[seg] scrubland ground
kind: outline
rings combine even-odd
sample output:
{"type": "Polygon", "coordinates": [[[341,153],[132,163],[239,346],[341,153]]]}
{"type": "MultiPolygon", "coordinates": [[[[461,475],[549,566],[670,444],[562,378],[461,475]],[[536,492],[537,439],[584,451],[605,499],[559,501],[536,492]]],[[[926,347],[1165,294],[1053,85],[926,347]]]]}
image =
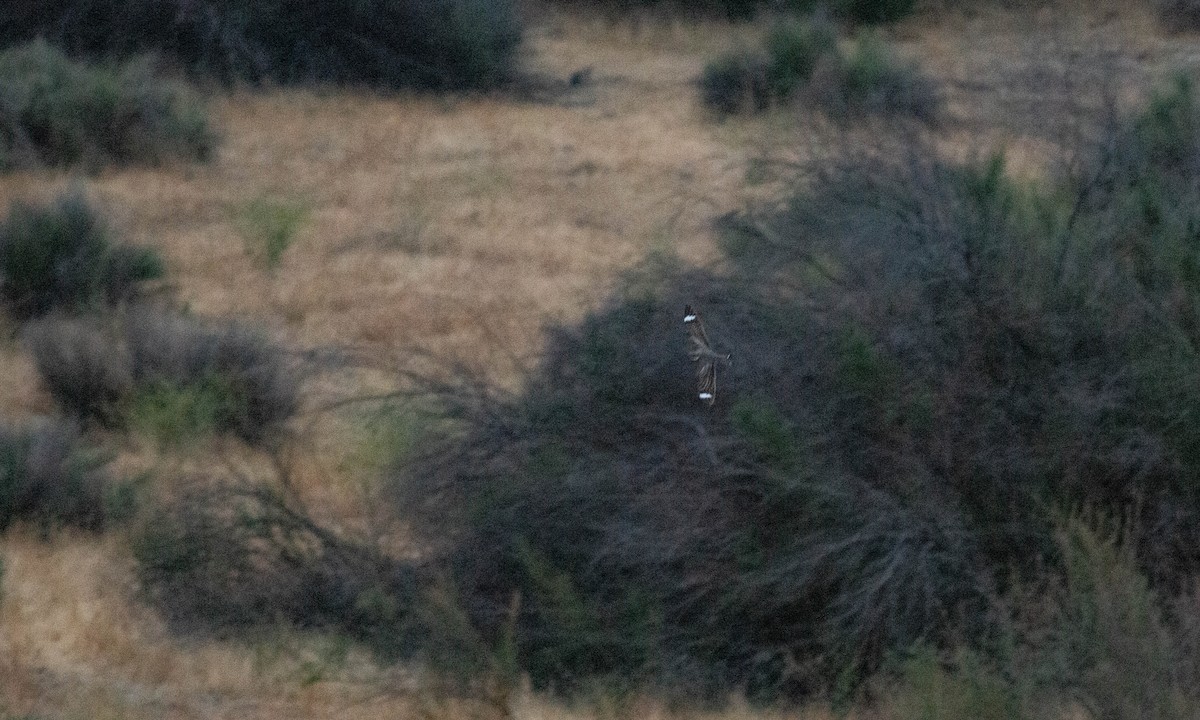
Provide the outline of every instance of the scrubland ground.
{"type": "MultiPolygon", "coordinates": [[[[539,351],[546,323],[575,320],[606,295],[618,274],[654,250],[670,250],[695,263],[716,263],[712,220],[753,200],[764,188],[747,177],[762,151],[788,147],[803,128],[788,110],[748,120],[715,121],[699,108],[694,82],[708,58],[757,35],[755,26],[553,14],[532,29],[526,51],[528,68],[557,77],[592,67],[591,83],[541,103],[502,96],[380,96],[342,90],[277,90],[219,95],[212,106],[223,141],[217,158],[207,164],[107,171],[86,181],[89,193],[127,240],[160,250],[176,294],[201,316],[252,318],[295,349],[335,348],[378,360],[374,373],[331,373],[313,380],[309,404],[388,387],[387,360],[417,350],[485,369],[501,382],[514,382],[539,351]],[[293,207],[300,219],[295,240],[273,269],[251,257],[263,206],[293,207]]],[[[122,533],[44,538],[20,527],[5,536],[0,628],[0,712],[38,717],[161,718],[456,717],[491,713],[494,709],[449,703],[403,667],[377,668],[366,653],[337,638],[284,631],[227,641],[177,637],[140,600],[122,533]]],[[[888,32],[937,79],[949,103],[940,139],[964,156],[1004,144],[1012,169],[1037,175],[1049,148],[1069,128],[1063,104],[1090,97],[1080,87],[1137,97],[1166,69],[1200,65],[1200,44],[1191,36],[1162,37],[1146,9],[1082,4],[1039,10],[925,13],[888,32]]],[[[291,475],[296,489],[319,514],[350,527],[372,513],[371,462],[354,451],[360,426],[344,415],[301,419],[291,475]]],[[[121,467],[148,472],[156,483],[210,466],[255,467],[254,453],[214,442],[163,453],[131,438],[107,437],[121,467]]],[[[52,411],[20,342],[6,339],[1,346],[0,408],[14,420],[52,411]]],[[[571,709],[526,692],[511,707],[516,717],[705,716],[644,701],[571,709]]],[[[0,203],[52,197],[74,178],[41,170],[0,177],[0,203]]],[[[773,717],[737,704],[713,717],[773,717]]],[[[819,707],[787,716],[831,717],[819,707]]]]}

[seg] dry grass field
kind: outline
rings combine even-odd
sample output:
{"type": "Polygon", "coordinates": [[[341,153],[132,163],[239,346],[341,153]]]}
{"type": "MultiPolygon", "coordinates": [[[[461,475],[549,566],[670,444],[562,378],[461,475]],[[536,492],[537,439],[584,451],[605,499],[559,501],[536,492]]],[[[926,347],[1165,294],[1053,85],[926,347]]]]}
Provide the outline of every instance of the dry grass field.
{"type": "MultiPolygon", "coordinates": [[[[176,295],[200,316],[249,318],[294,348],[338,347],[379,358],[400,357],[414,348],[488,368],[503,381],[537,356],[546,324],[575,320],[605,297],[617,275],[654,250],[670,250],[695,263],[717,262],[711,221],[763,191],[745,180],[749,164],[764,148],[784,146],[802,129],[787,113],[717,123],[699,108],[694,81],[710,56],[755,36],[755,26],[553,14],[533,24],[524,54],[528,68],[558,78],[590,66],[592,83],[543,103],[504,96],[379,96],[340,90],[237,91],[211,101],[222,144],[211,163],[111,171],[86,179],[87,192],[125,239],[161,250],[176,295]],[[273,270],[252,258],[257,208],[272,204],[295,208],[300,218],[294,241],[273,270]]],[[[19,527],[0,540],[4,566],[0,612],[0,717],[127,718],[431,718],[488,715],[492,710],[447,702],[404,667],[376,668],[366,653],[334,638],[283,631],[239,642],[177,637],[139,599],[123,531],[101,537],[61,534],[47,540],[19,527]]],[[[1106,84],[1136,96],[1165,68],[1200,66],[1200,38],[1161,35],[1146,8],[1081,2],[1039,11],[925,13],[889,31],[907,55],[920,60],[946,91],[950,115],[940,137],[964,154],[1005,143],[1013,167],[1036,174],[1056,131],[1056,95],[1067,84],[1106,84]]],[[[333,519],[353,526],[369,514],[369,467],[345,460],[356,426],[345,420],[302,421],[304,434],[293,470],[299,493],[333,519]]],[[[183,469],[220,465],[218,454],[250,467],[259,462],[250,451],[223,443],[163,453],[134,438],[104,437],[124,468],[149,470],[166,484],[183,469]]],[[[0,348],[0,405],[6,418],[23,419],[53,409],[19,341],[7,327],[0,348]]],[[[517,718],[706,717],[639,700],[627,706],[570,708],[526,692],[511,707],[517,718]]],[[[50,198],[75,179],[67,173],[40,171],[0,175],[0,208],[15,200],[50,198]]],[[[341,394],[388,387],[386,374],[323,377],[312,389],[312,404],[341,394]]],[[[719,718],[772,718],[778,715],[734,705],[719,718]]],[[[833,717],[819,708],[786,716],[833,717]]]]}

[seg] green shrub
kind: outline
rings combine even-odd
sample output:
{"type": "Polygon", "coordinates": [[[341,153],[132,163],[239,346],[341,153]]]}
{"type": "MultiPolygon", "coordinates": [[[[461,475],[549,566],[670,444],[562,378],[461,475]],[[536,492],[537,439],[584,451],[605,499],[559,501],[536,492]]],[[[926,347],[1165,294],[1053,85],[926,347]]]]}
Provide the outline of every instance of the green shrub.
{"type": "Polygon", "coordinates": [[[279,436],[285,423],[297,411],[299,378],[286,352],[256,332],[234,323],[213,326],[189,317],[146,308],[136,308],[107,323],[100,319],[49,318],[32,325],[26,334],[39,372],[51,395],[71,414],[112,426],[130,425],[144,429],[166,442],[209,428],[231,433],[251,443],[271,442],[279,436]]]}
{"type": "Polygon", "coordinates": [[[797,459],[798,450],[795,435],[795,430],[789,421],[770,400],[762,397],[739,398],[734,404],[731,410],[731,421],[733,428],[749,442],[750,446],[755,449],[758,460],[770,466],[785,469],[790,468],[797,459]]]}
{"type": "Polygon", "coordinates": [[[0,426],[0,529],[20,520],[35,522],[44,528],[65,525],[97,531],[103,527],[106,515],[106,495],[110,486],[110,479],[104,468],[107,462],[94,451],[82,445],[77,428],[62,422],[45,421],[29,428],[0,426]]]}
{"type": "Polygon", "coordinates": [[[1173,720],[1194,717],[1200,708],[1200,679],[1192,670],[1186,627],[1194,610],[1168,617],[1164,595],[1155,591],[1139,567],[1134,540],[1112,522],[1073,514],[1056,524],[1056,546],[1064,572],[1012,593],[1010,622],[1014,639],[1007,674],[1042,696],[1067,693],[1057,701],[1075,703],[1092,716],[1119,719],[1151,718],[1173,720]]]}
{"type": "MultiPolygon", "coordinates": [[[[1189,258],[1185,217],[1145,227],[1143,180],[1123,189],[1119,181],[1064,180],[1071,192],[1024,187],[1006,177],[1001,160],[966,169],[943,166],[932,147],[879,150],[846,147],[844,164],[833,163],[814,178],[813,192],[799,194],[757,245],[744,243],[739,261],[748,273],[767,273],[785,283],[823,266],[835,281],[808,291],[854,308],[856,332],[865,333],[872,352],[888,359],[899,375],[871,392],[879,403],[861,408],[872,432],[899,433],[917,443],[963,443],[962,468],[938,470],[976,488],[966,503],[979,521],[998,522],[1015,511],[1032,523],[1032,507],[1022,494],[1095,500],[1114,508],[1144,492],[1190,492],[1169,467],[1176,462],[1194,462],[1191,446],[1165,418],[1170,412],[1189,412],[1199,398],[1175,391],[1188,357],[1171,338],[1189,327],[1185,315],[1152,322],[1132,311],[1129,298],[1142,297],[1146,307],[1164,305],[1166,292],[1187,293],[1189,258]],[[963,433],[917,421],[914,412],[941,418],[944,403],[969,402],[979,414],[963,433]],[[1000,489],[997,447],[1012,455],[1002,469],[1015,492],[1005,497],[988,495],[985,488],[1000,489]],[[961,400],[941,394],[951,376],[961,400]],[[910,404],[920,397],[927,408],[903,407],[890,397],[910,404]],[[1109,197],[1095,195],[1096,186],[1111,189],[1109,197]],[[1131,473],[1130,466],[1142,466],[1147,474],[1131,473]],[[1101,396],[1084,388],[1107,388],[1101,396]]],[[[1172,214],[1192,205],[1184,185],[1160,191],[1172,214]]],[[[1144,163],[1119,173],[1127,182],[1151,171],[1144,163]]],[[[1115,144],[1130,154],[1133,135],[1115,144]]],[[[1159,174],[1158,188],[1172,182],[1159,174]]]]}
{"type": "Polygon", "coordinates": [[[883,716],[897,720],[959,720],[966,717],[981,720],[1033,720],[1034,714],[1023,710],[1020,694],[1000,668],[993,667],[987,659],[968,649],[961,650],[953,657],[945,658],[934,649],[922,644],[913,650],[900,666],[897,679],[888,685],[886,704],[892,712],[885,712],[883,716]]]}
{"type": "Polygon", "coordinates": [[[28,205],[20,202],[12,204],[8,216],[0,226],[0,293],[13,315],[20,319],[28,319],[55,310],[93,307],[102,304],[114,304],[133,298],[138,283],[163,275],[162,261],[152,249],[112,244],[110,232],[79,190],[62,196],[52,205],[28,205]]]}
{"type": "Polygon", "coordinates": [[[366,408],[356,419],[360,444],[352,454],[352,461],[376,474],[398,462],[404,462],[420,452],[430,438],[430,428],[437,425],[437,414],[427,409],[405,402],[386,401],[374,407],[366,408]]]}
{"type": "Polygon", "coordinates": [[[233,393],[217,378],[199,378],[194,384],[178,385],[166,382],[155,382],[136,389],[128,399],[125,412],[128,426],[134,431],[153,438],[162,446],[180,446],[200,438],[210,437],[222,428],[222,422],[232,411],[227,406],[234,401],[233,393]]]}
{"type": "Polygon", "coordinates": [[[915,66],[901,63],[875,34],[865,34],[858,39],[853,53],[846,57],[839,47],[835,27],[818,16],[804,21],[789,21],[774,26],[768,34],[762,51],[730,54],[710,63],[699,81],[702,101],[706,107],[722,115],[763,110],[773,104],[783,104],[801,98],[833,115],[867,114],[912,117],[929,123],[936,120],[941,101],[932,82],[915,66]]]}
{"type": "Polygon", "coordinates": [[[1157,596],[1137,567],[1133,544],[1099,532],[1077,519],[1070,521],[1058,539],[1066,570],[1066,588],[1057,612],[1061,628],[1054,636],[1064,644],[1057,649],[1059,659],[1069,662],[1073,671],[1062,685],[1076,687],[1079,699],[1098,716],[1117,718],[1159,718],[1166,720],[1194,717],[1200,710],[1200,696],[1195,695],[1196,679],[1179,675],[1180,659],[1157,596]]]}
{"type": "Polygon", "coordinates": [[[766,38],[765,50],[769,60],[767,70],[768,84],[775,98],[784,99],[792,96],[810,80],[819,63],[839,56],[836,28],[830,24],[814,18],[806,22],[794,21],[781,23],[770,30],[766,38]]]}
{"type": "Polygon", "coordinates": [[[263,196],[254,199],[238,210],[237,223],[247,243],[247,253],[268,270],[277,270],[284,254],[310,215],[309,207],[305,203],[276,200],[263,196]]]}
{"type": "Polygon", "coordinates": [[[249,3],[244,0],[169,0],[148,3],[143,0],[122,0],[100,3],[85,0],[47,0],[11,13],[0,30],[0,46],[43,37],[74,55],[96,58],[124,58],[150,51],[196,75],[230,81],[297,83],[312,82],[348,83],[395,88],[463,89],[493,87],[511,77],[522,28],[513,0],[334,0],[300,5],[284,0],[249,3]]]}
{"type": "Polygon", "coordinates": [[[159,163],[171,158],[206,159],[214,150],[215,140],[199,100],[183,86],[157,76],[151,59],[140,58],[118,65],[90,66],[74,62],[42,39],[0,52],[0,76],[6,79],[0,87],[0,170],[41,165],[82,165],[90,170],[106,164],[159,163]]]}
{"type": "Polygon", "coordinates": [[[722,115],[765,110],[772,104],[785,102],[806,86],[820,63],[835,61],[839,58],[836,30],[830,23],[815,18],[804,21],[787,21],[773,26],[766,37],[763,49],[731,53],[709,63],[699,81],[702,101],[707,108],[722,115]]]}
{"type": "Polygon", "coordinates": [[[1062,564],[1010,589],[996,607],[1003,629],[980,649],[960,648],[952,652],[939,652],[924,644],[907,653],[886,682],[885,718],[1053,718],[1080,711],[1091,717],[1175,720],[1194,717],[1200,705],[1200,676],[1195,673],[1191,655],[1195,617],[1194,594],[1186,593],[1174,605],[1152,588],[1140,569],[1129,533],[1092,514],[1067,516],[1055,522],[1056,552],[1062,564]]]}
{"type": "Polygon", "coordinates": [[[909,116],[928,122],[934,122],[941,102],[938,93],[930,80],[913,64],[904,64],[896,58],[876,34],[864,34],[858,39],[854,52],[844,60],[841,69],[839,86],[836,90],[841,96],[829,99],[834,103],[840,103],[849,109],[859,108],[875,114],[909,116]]]}
{"type": "Polygon", "coordinates": [[[1151,95],[1148,106],[1136,122],[1137,139],[1154,165],[1185,169],[1187,162],[1194,159],[1195,148],[1200,139],[1200,115],[1198,111],[1194,82],[1186,74],[1177,74],[1166,87],[1156,89],[1151,95]]]}
{"type": "Polygon", "coordinates": [[[156,386],[192,387],[214,402],[213,412],[218,427],[252,443],[270,442],[283,432],[284,424],[298,411],[300,375],[287,350],[271,341],[261,333],[236,322],[207,324],[194,318],[142,308],[128,314],[124,335],[130,354],[134,383],[144,388],[156,386]]]}

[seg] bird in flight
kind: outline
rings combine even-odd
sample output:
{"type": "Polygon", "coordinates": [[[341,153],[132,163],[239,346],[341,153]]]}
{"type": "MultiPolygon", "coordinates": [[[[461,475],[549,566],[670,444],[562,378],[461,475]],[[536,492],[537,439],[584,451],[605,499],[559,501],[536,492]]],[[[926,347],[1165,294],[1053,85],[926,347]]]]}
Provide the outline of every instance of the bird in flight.
{"type": "Polygon", "coordinates": [[[716,362],[720,361],[729,364],[731,355],[718,353],[713,350],[702,321],[691,305],[686,305],[683,320],[691,340],[691,347],[688,354],[691,360],[697,363],[698,398],[711,406],[715,401],[716,383],[716,362]]]}

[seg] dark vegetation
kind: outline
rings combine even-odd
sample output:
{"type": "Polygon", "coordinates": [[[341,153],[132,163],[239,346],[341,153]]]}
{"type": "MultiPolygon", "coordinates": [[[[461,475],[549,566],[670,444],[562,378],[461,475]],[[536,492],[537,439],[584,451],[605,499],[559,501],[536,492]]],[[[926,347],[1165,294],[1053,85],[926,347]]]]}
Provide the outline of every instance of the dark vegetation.
{"type": "MultiPolygon", "coordinates": [[[[724,219],[731,271],[717,275],[655,260],[629,279],[625,291],[577,328],[560,328],[522,394],[506,398],[468,382],[436,393],[461,430],[396,472],[400,506],[413,513],[418,535],[454,579],[471,621],[499,644],[515,591],[523,599],[515,632],[516,656],[537,683],[565,690],[595,681],[725,692],[737,686],[760,698],[846,691],[915,647],[972,647],[998,666],[1018,648],[1056,665],[1058,687],[1086,686],[1119,706],[1113,673],[1136,672],[1134,657],[1171,669],[1186,653],[1173,637],[1170,599],[1187,590],[1200,567],[1198,423],[1197,336],[1200,120],[1191,86],[1181,79],[1153,97],[1147,110],[1127,119],[1113,112],[1078,148],[1060,176],[1038,184],[1012,176],[1000,154],[960,165],[941,160],[926,131],[904,125],[872,128],[872,136],[834,132],[777,206],[724,219]],[[696,405],[678,312],[687,301],[702,309],[719,350],[734,353],[712,410],[696,405]],[[1146,642],[1100,622],[1105,612],[1154,632],[1146,642]],[[1087,508],[1099,518],[1092,526],[1063,519],[1070,508],[1087,508]],[[1097,531],[1106,517],[1122,518],[1120,538],[1097,531]],[[1080,632],[1050,643],[1045,633],[1064,626],[1080,632]],[[1038,603],[1065,625],[1046,626],[1038,603]]],[[[1172,668],[1149,693],[1164,693],[1158,717],[1188,717],[1200,684],[1172,668]]]]}
{"type": "Polygon", "coordinates": [[[1197,665],[1197,595],[1191,591],[1168,603],[1151,588],[1140,572],[1127,534],[1096,518],[1074,515],[1060,520],[1055,546],[1061,566],[1058,573],[1046,574],[1037,585],[1009,589],[1007,607],[996,616],[1001,638],[985,650],[960,647],[951,653],[939,652],[925,643],[916,647],[881,677],[894,717],[926,720],[1056,718],[1078,713],[1097,718],[1184,720],[1200,713],[1200,674],[1197,665]]]}
{"type": "MultiPolygon", "coordinates": [[[[320,522],[283,489],[203,479],[144,508],[132,537],[144,592],[178,630],[239,633],[280,623],[343,632],[388,658],[415,657],[460,673],[529,674],[536,685],[566,692],[653,687],[686,697],[845,698],[885,685],[918,717],[1039,717],[1045,696],[1062,697],[1096,717],[1193,718],[1200,703],[1200,612],[1193,583],[1200,570],[1200,416],[1200,110],[1189,82],[1176,80],[1132,118],[1113,111],[1070,148],[1058,176],[1034,183],[1008,172],[1002,153],[956,164],[942,158],[924,123],[936,117],[937,93],[868,34],[845,56],[830,26],[809,22],[778,26],[763,48],[711,65],[701,84],[707,106],[724,114],[803,101],[834,117],[867,116],[870,136],[844,127],[827,132],[819,158],[801,165],[776,203],[722,218],[723,270],[694,269],[657,255],[631,274],[611,301],[576,327],[559,327],[519,393],[508,394],[469,374],[435,382],[417,377],[418,406],[438,411],[407,438],[387,481],[417,547],[405,560],[320,522]],[[680,319],[685,302],[703,311],[718,349],[735,359],[720,371],[715,407],[698,405],[680,319]]],[[[82,422],[147,432],[168,443],[222,431],[274,450],[299,405],[299,375],[289,354],[254,331],[145,306],[74,317],[55,312],[129,303],[139,282],[162,274],[155,255],[114,245],[79,194],[47,209],[16,205],[0,231],[0,292],[24,331],[45,387],[64,410],[82,422]]],[[[297,20],[285,3],[267,3],[252,17],[237,2],[101,3],[42,0],[19,7],[0,42],[42,32],[83,56],[121,56],[156,49],[191,72],[227,80],[352,82],[445,89],[495,85],[508,76],[519,32],[508,3],[316,3],[297,20]]],[[[103,460],[80,446],[75,425],[48,424],[29,430],[0,429],[0,526],[19,519],[99,529],[110,512],[103,460]]],[[[912,2],[835,4],[858,22],[886,22],[911,11],[912,2]]],[[[38,147],[24,128],[8,133],[12,158],[38,147]]],[[[93,154],[55,151],[38,162],[74,162],[93,154]]]]}
{"type": "Polygon", "coordinates": [[[366,543],[339,534],[312,520],[307,511],[278,491],[250,483],[222,483],[199,480],[185,492],[150,509],[134,536],[134,554],[149,596],[176,628],[189,632],[216,627],[228,632],[285,623],[304,628],[340,630],[391,658],[413,651],[412,624],[408,619],[418,588],[413,570],[373,549],[366,543]]]}
{"type": "Polygon", "coordinates": [[[710,62],[699,81],[702,104],[719,115],[761,111],[773,106],[791,104],[817,109],[839,118],[866,115],[895,115],[913,117],[929,122],[935,121],[941,101],[933,85],[916,66],[899,61],[878,36],[868,33],[859,36],[851,53],[846,54],[839,48],[836,27],[819,17],[804,20],[788,20],[776,24],[767,35],[762,49],[737,51],[710,62]]]}
{"type": "MultiPolygon", "coordinates": [[[[151,58],[132,58],[122,64],[88,65],[73,61],[56,48],[40,39],[2,51],[0,60],[0,170],[41,166],[81,166],[90,170],[107,164],[158,163],[171,159],[207,159],[213,151],[216,142],[200,100],[183,85],[160,77],[151,58]]],[[[9,22],[13,8],[6,8],[5,24],[0,25],[0,34],[13,30],[9,22]]]]}
{"type": "Polygon", "coordinates": [[[762,11],[783,11],[807,13],[817,10],[829,11],[836,18],[854,24],[865,24],[870,25],[894,22],[911,14],[916,8],[916,0],[686,0],[559,0],[564,4],[595,6],[618,12],[626,12],[637,7],[665,8],[674,14],[683,13],[695,15],[718,15],[737,20],[749,19],[762,11]]]}
{"type": "Polygon", "coordinates": [[[1155,0],[1160,21],[1169,30],[1173,32],[1183,32],[1200,30],[1200,3],[1195,0],[1155,0]]]}
{"type": "Polygon", "coordinates": [[[511,76],[522,28],[513,0],[331,0],[310,3],[234,0],[117,0],[109,3],[90,0],[33,0],[8,9],[0,33],[0,46],[19,44],[41,36],[73,55],[95,59],[126,58],[153,51],[194,76],[233,81],[290,83],[325,82],[394,88],[411,87],[444,90],[494,87],[511,76]]]}
{"type": "Polygon", "coordinates": [[[236,323],[210,324],[188,316],[149,307],[135,307],[122,314],[98,317],[48,317],[29,326],[25,335],[44,385],[62,408],[73,416],[108,427],[141,425],[163,440],[178,440],[214,432],[229,432],[251,443],[269,445],[282,437],[286,422],[298,409],[300,376],[290,355],[258,332],[236,323]]]}
{"type": "Polygon", "coordinates": [[[43,205],[14,203],[0,226],[0,296],[12,316],[23,321],[56,310],[77,310],[117,304],[134,298],[141,282],[159,278],[163,273],[163,262],[152,249],[113,243],[113,234],[78,188],[60,196],[54,203],[43,205]]]}
{"type": "Polygon", "coordinates": [[[0,528],[6,528],[15,521],[32,522],[46,529],[62,526],[70,526],[99,531],[105,523],[113,485],[105,469],[106,459],[82,443],[78,429],[72,424],[56,421],[44,421],[28,427],[0,426],[0,528]]]}
{"type": "Polygon", "coordinates": [[[834,16],[852,23],[869,25],[895,22],[911,14],[916,8],[917,0],[791,0],[785,6],[807,12],[826,7],[834,16]]]}

